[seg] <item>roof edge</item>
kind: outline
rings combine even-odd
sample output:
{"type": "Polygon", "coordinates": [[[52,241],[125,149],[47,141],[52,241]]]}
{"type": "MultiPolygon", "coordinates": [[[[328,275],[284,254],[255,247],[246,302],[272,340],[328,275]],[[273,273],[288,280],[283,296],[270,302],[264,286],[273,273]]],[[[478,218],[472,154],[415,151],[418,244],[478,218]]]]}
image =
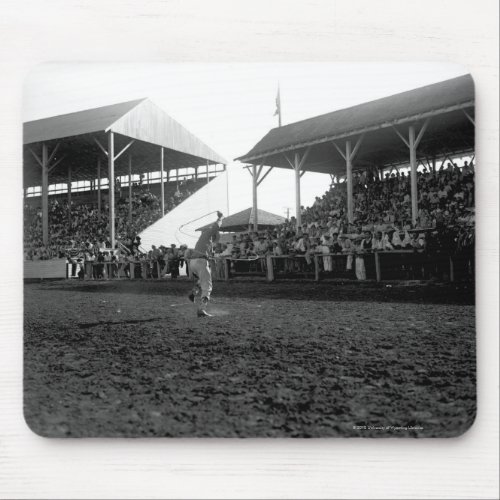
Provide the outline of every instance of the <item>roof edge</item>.
{"type": "Polygon", "coordinates": [[[359,129],[355,129],[339,134],[324,137],[310,141],[293,144],[272,150],[268,150],[251,156],[247,154],[240,157],[234,158],[234,161],[245,162],[249,163],[253,160],[260,159],[277,154],[290,151],[301,148],[315,145],[334,140],[385,128],[407,122],[431,117],[460,109],[464,109],[475,105],[475,101],[473,100],[444,108],[440,108],[416,115],[412,115],[376,125],[359,129]]]}
{"type": "MultiPolygon", "coordinates": [[[[126,116],[139,105],[143,103],[148,100],[152,102],[149,97],[143,97],[145,98],[138,99],[135,105],[131,108],[125,113],[118,118],[103,131],[107,132],[111,130],[114,124],[126,116]]],[[[130,101],[128,102],[132,102],[134,101],[130,101]]]]}

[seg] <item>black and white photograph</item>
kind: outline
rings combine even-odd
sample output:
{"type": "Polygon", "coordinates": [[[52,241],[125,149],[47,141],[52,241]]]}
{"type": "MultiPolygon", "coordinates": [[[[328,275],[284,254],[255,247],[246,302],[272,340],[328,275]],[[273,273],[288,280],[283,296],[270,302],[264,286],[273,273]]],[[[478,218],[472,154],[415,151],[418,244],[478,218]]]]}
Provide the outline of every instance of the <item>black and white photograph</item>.
{"type": "Polygon", "coordinates": [[[475,156],[475,95],[473,78],[463,67],[442,63],[379,63],[225,64],[162,64],[46,63],[33,68],[25,81],[23,109],[24,335],[24,417],[32,431],[44,437],[332,437],[411,438],[460,436],[472,426],[476,412],[475,246],[475,173],[482,168],[475,156]]]}

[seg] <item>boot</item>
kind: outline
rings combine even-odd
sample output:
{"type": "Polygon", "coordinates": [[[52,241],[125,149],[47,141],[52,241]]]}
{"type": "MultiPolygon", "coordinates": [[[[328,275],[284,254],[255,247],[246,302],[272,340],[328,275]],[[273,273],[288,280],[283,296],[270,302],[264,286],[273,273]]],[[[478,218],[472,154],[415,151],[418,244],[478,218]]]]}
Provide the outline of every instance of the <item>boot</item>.
{"type": "Polygon", "coordinates": [[[208,298],[206,297],[202,297],[198,308],[197,315],[199,317],[211,317],[212,315],[206,312],[206,310],[208,303],[208,298]]]}
{"type": "Polygon", "coordinates": [[[201,291],[201,289],[199,285],[195,284],[191,292],[188,297],[190,301],[194,303],[195,299],[195,298],[201,291]]]}

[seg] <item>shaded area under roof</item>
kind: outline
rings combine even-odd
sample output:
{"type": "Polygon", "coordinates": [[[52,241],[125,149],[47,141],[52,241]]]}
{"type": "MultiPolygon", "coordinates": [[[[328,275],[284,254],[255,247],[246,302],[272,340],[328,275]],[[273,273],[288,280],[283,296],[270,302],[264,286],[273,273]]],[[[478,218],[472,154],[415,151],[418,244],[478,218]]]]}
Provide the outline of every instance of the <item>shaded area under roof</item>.
{"type": "Polygon", "coordinates": [[[236,159],[243,162],[287,168],[291,168],[283,153],[300,152],[311,146],[310,153],[305,164],[304,170],[326,173],[337,173],[345,171],[345,162],[333,146],[332,141],[338,141],[339,145],[347,138],[355,139],[363,133],[367,132],[353,168],[361,168],[367,165],[384,166],[408,162],[408,149],[394,131],[395,126],[404,136],[408,123],[421,124],[427,117],[432,118],[419,146],[419,158],[439,157],[449,153],[471,152],[474,148],[474,127],[464,110],[474,119],[474,85],[470,74],[459,77],[311,118],[270,130],[247,154],[236,159]]]}
{"type": "MultiPolygon", "coordinates": [[[[164,147],[164,165],[165,171],[177,168],[189,168],[212,164],[227,164],[227,160],[214,151],[147,98],[26,122],[23,127],[24,161],[24,187],[40,185],[41,169],[30,149],[41,158],[41,145],[44,141],[48,145],[49,153],[59,144],[54,161],[64,158],[49,174],[51,184],[68,182],[68,169],[71,165],[72,181],[97,179],[97,158],[101,160],[101,176],[107,178],[107,158],[96,143],[96,139],[107,149],[107,131],[115,132],[115,156],[133,139],[134,143],[128,150],[132,156],[132,173],[137,174],[160,170],[160,147],[164,147]]],[[[115,161],[115,176],[128,175],[128,154],[124,154],[115,161]]]]}
{"type": "MultiPolygon", "coordinates": [[[[231,232],[248,231],[249,226],[253,226],[254,220],[254,209],[251,207],[235,214],[233,214],[223,219],[220,230],[224,232],[231,232]]],[[[269,229],[284,223],[287,220],[283,217],[257,208],[258,220],[258,229],[269,229]]],[[[196,229],[196,231],[203,231],[212,225],[210,224],[196,229]]]]}

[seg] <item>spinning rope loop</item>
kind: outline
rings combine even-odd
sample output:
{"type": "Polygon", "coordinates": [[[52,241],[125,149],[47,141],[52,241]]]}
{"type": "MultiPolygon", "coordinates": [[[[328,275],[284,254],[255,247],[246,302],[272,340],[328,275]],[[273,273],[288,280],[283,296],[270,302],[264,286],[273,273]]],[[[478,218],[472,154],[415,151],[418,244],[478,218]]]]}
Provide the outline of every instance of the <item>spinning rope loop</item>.
{"type": "Polygon", "coordinates": [[[177,239],[178,243],[182,244],[181,240],[178,238],[177,233],[180,233],[191,238],[197,238],[197,234],[191,234],[185,231],[183,231],[184,226],[185,226],[215,213],[220,213],[216,210],[203,215],[199,217],[192,220],[186,222],[178,227],[175,233],[175,238],[177,239]]]}

